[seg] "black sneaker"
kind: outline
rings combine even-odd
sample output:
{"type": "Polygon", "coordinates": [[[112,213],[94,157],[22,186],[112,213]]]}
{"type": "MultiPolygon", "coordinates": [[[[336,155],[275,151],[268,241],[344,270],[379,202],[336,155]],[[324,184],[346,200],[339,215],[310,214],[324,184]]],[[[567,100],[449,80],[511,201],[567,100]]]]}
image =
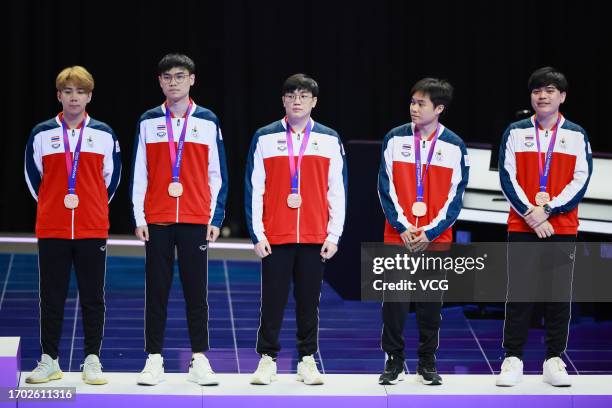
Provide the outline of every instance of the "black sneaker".
{"type": "Polygon", "coordinates": [[[426,385],[442,385],[442,378],[438,374],[435,366],[426,367],[419,365],[417,368],[417,380],[421,382],[426,385]]]}
{"type": "Polygon", "coordinates": [[[384,371],[379,378],[379,384],[384,385],[396,385],[399,381],[403,381],[405,377],[404,365],[404,361],[396,357],[390,356],[386,363],[384,371]]]}

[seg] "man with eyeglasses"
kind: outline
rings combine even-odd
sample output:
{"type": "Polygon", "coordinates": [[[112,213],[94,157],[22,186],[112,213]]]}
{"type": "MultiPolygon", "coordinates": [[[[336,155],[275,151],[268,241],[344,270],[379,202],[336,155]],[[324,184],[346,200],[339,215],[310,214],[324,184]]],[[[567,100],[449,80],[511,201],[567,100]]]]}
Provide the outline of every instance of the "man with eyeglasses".
{"type": "Polygon", "coordinates": [[[296,305],[297,345],[299,357],[297,379],[309,385],[324,384],[314,357],[318,350],[318,308],[325,261],[334,256],[344,225],[346,201],[347,170],[342,143],[337,132],[312,120],[311,113],[317,103],[318,85],[313,79],[303,74],[295,74],[285,81],[282,91],[282,102],[287,116],[258,130],[253,137],[248,157],[245,181],[245,205],[248,228],[258,256],[262,258],[261,287],[261,311],[256,350],[261,357],[258,367],[251,380],[251,384],[269,384],[276,379],[276,359],[280,350],[279,335],[292,280],[296,305]]]}
{"type": "Polygon", "coordinates": [[[144,113],[139,120],[136,137],[131,194],[136,237],[145,242],[146,253],[145,351],[149,354],[145,366],[138,379],[140,385],[155,385],[162,381],[164,372],[162,352],[169,294],[172,285],[175,247],[178,255],[179,273],[183,289],[192,354],[188,380],[203,385],[218,385],[218,380],[203,352],[209,351],[207,284],[208,241],[217,240],[223,219],[227,192],[227,173],[224,149],[218,118],[210,110],[196,105],[188,94],[195,81],[195,64],[188,56],[180,54],[167,54],[158,64],[159,84],[167,100],[163,104],[144,113]]]}

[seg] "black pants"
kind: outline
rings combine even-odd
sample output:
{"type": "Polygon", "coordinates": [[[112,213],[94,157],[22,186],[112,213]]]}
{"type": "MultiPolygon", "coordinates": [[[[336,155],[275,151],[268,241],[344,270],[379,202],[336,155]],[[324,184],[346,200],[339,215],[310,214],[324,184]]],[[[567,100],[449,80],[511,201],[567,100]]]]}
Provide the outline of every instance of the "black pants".
{"type": "MultiPolygon", "coordinates": [[[[418,350],[419,364],[424,366],[429,367],[435,364],[435,353],[439,345],[439,331],[441,323],[441,313],[442,301],[435,302],[414,302],[416,313],[417,324],[419,333],[419,341],[418,350]]],[[[382,308],[383,326],[381,343],[383,351],[397,359],[404,360],[405,356],[404,348],[405,346],[403,332],[405,324],[405,320],[410,307],[410,302],[383,302],[382,308]]]]}
{"type": "Polygon", "coordinates": [[[69,286],[72,265],[74,264],[82,313],[84,336],[84,355],[94,354],[99,356],[103,335],[105,312],[104,290],[106,265],[106,239],[38,239],[39,259],[40,331],[42,352],[49,355],[54,359],[58,357],[60,341],[64,316],[64,308],[69,286]]]}
{"type": "Polygon", "coordinates": [[[544,316],[546,335],[545,340],[547,348],[546,359],[560,356],[566,349],[571,310],[571,288],[574,264],[576,235],[555,235],[541,240],[535,233],[509,233],[507,257],[508,271],[508,286],[503,336],[503,345],[506,357],[514,356],[522,359],[524,346],[528,337],[528,333],[535,301],[544,303],[544,316]]]}
{"type": "Polygon", "coordinates": [[[178,257],[179,272],[186,306],[186,313],[192,352],[203,352],[209,350],[208,323],[207,284],[208,243],[206,239],[207,226],[195,224],[174,224],[166,226],[154,225],[148,225],[149,233],[149,239],[146,243],[146,293],[145,316],[145,351],[151,354],[159,354],[163,351],[164,336],[167,317],[168,300],[173,278],[173,271],[175,255],[175,246],[178,257]]]}
{"type": "Polygon", "coordinates": [[[304,356],[315,354],[318,349],[318,310],[324,266],[320,256],[321,244],[286,244],[286,245],[272,245],[272,254],[262,259],[261,292],[261,312],[256,349],[259,354],[265,354],[275,358],[280,350],[279,336],[292,280],[294,285],[294,297],[296,302],[297,346],[300,359],[304,356]]]}

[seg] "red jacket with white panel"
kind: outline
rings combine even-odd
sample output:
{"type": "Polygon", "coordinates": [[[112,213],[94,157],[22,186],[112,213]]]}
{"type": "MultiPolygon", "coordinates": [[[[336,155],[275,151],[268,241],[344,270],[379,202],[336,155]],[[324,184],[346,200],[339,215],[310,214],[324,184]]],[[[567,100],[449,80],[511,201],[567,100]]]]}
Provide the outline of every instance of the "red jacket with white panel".
{"type": "MultiPolygon", "coordinates": [[[[60,113],[57,117],[38,124],[32,131],[25,151],[25,178],[32,195],[37,201],[36,238],[82,239],[89,238],[107,238],[109,226],[108,205],[116,190],[120,180],[121,166],[119,143],[112,129],[107,125],[92,118],[87,115],[84,129],[76,181],[75,192],[79,198],[78,208],[69,209],[64,206],[64,198],[68,191],[68,179],[60,113]]],[[[70,150],[73,157],[81,128],[68,130],[70,150]]]]}
{"type": "MultiPolygon", "coordinates": [[[[469,175],[469,162],[465,145],[460,137],[440,124],[440,132],[429,167],[424,180],[424,193],[423,200],[427,206],[427,213],[418,219],[418,226],[423,228],[428,240],[443,243],[452,242],[452,227],[461,210],[463,196],[469,175]]],[[[417,219],[412,213],[412,206],[416,199],[416,181],[415,148],[421,148],[422,167],[424,172],[427,158],[432,141],[426,141],[415,147],[414,124],[409,123],[392,129],[383,140],[381,165],[379,170],[378,185],[379,196],[386,219],[384,242],[393,243],[402,243],[400,235],[412,225],[416,225],[417,219]]]]}
{"type": "MultiPolygon", "coordinates": [[[[592,171],[592,153],[586,132],[579,126],[562,117],[557,134],[546,189],[551,198],[549,205],[553,210],[549,220],[556,234],[569,235],[576,235],[578,228],[578,204],[585,194],[592,171]]],[[[499,173],[502,190],[511,206],[508,221],[508,232],[533,232],[522,217],[535,203],[535,196],[539,190],[539,175],[538,152],[535,136],[535,122],[533,117],[511,124],[505,132],[500,146],[499,159],[499,173]]],[[[544,164],[552,133],[540,130],[539,134],[542,164],[544,164]]]]}
{"type": "MultiPolygon", "coordinates": [[[[168,186],[172,181],[172,164],[169,150],[165,116],[166,108],[165,104],[145,112],[141,117],[138,125],[136,137],[132,179],[130,190],[133,206],[133,221],[136,226],[161,223],[177,223],[208,224],[220,227],[224,219],[228,182],[224,148],[218,120],[214,113],[193,103],[189,117],[180,172],[180,181],[184,188],[183,194],[176,198],[169,195],[168,186]]],[[[173,134],[174,144],[178,144],[185,117],[172,117],[173,134]]]]}
{"type": "MultiPolygon", "coordinates": [[[[297,243],[306,244],[321,244],[326,240],[337,244],[343,231],[346,208],[347,184],[347,170],[343,146],[337,132],[312,120],[310,137],[302,160],[298,183],[299,193],[302,198],[302,205],[296,209],[288,207],[287,198],[291,191],[290,170],[286,136],[287,122],[284,118],[258,130],[253,137],[248,157],[245,180],[245,204],[247,225],[252,240],[255,244],[265,239],[272,245],[297,243]]],[[[292,132],[292,137],[296,166],[299,152],[304,135],[292,132]]]]}

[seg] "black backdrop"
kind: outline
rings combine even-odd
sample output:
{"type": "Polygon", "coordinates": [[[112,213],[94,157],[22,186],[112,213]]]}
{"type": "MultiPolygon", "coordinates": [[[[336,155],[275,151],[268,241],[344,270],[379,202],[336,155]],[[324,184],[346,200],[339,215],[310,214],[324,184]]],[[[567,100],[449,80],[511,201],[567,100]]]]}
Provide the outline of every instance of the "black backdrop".
{"type": "Polygon", "coordinates": [[[130,233],[128,186],[136,121],[143,111],[160,103],[163,97],[156,81],[156,63],[167,51],[187,52],[197,63],[196,84],[192,92],[195,101],[213,110],[221,119],[230,173],[226,224],[232,228],[232,236],[245,236],[242,183],[248,143],[255,129],[281,117],[280,84],[290,73],[307,72],[319,81],[321,92],[314,118],[338,130],[344,140],[381,139],[389,128],[408,121],[408,92],[414,81],[427,75],[448,78],[456,87],[456,96],[444,123],[470,142],[495,144],[516,110],[530,107],[525,83],[530,72],[543,65],[554,65],[566,73],[571,84],[564,110],[566,116],[586,127],[595,151],[612,152],[612,140],[605,130],[610,108],[610,23],[601,2],[575,1],[373,1],[200,1],[117,1],[8,1],[2,10],[3,66],[1,177],[0,231],[32,232],[36,207],[23,180],[23,151],[31,127],[55,115],[59,109],[54,90],[54,77],[64,66],[82,64],[92,72],[97,84],[88,110],[93,117],[109,123],[120,137],[124,167],[121,185],[111,207],[111,233],[130,233]]]}

